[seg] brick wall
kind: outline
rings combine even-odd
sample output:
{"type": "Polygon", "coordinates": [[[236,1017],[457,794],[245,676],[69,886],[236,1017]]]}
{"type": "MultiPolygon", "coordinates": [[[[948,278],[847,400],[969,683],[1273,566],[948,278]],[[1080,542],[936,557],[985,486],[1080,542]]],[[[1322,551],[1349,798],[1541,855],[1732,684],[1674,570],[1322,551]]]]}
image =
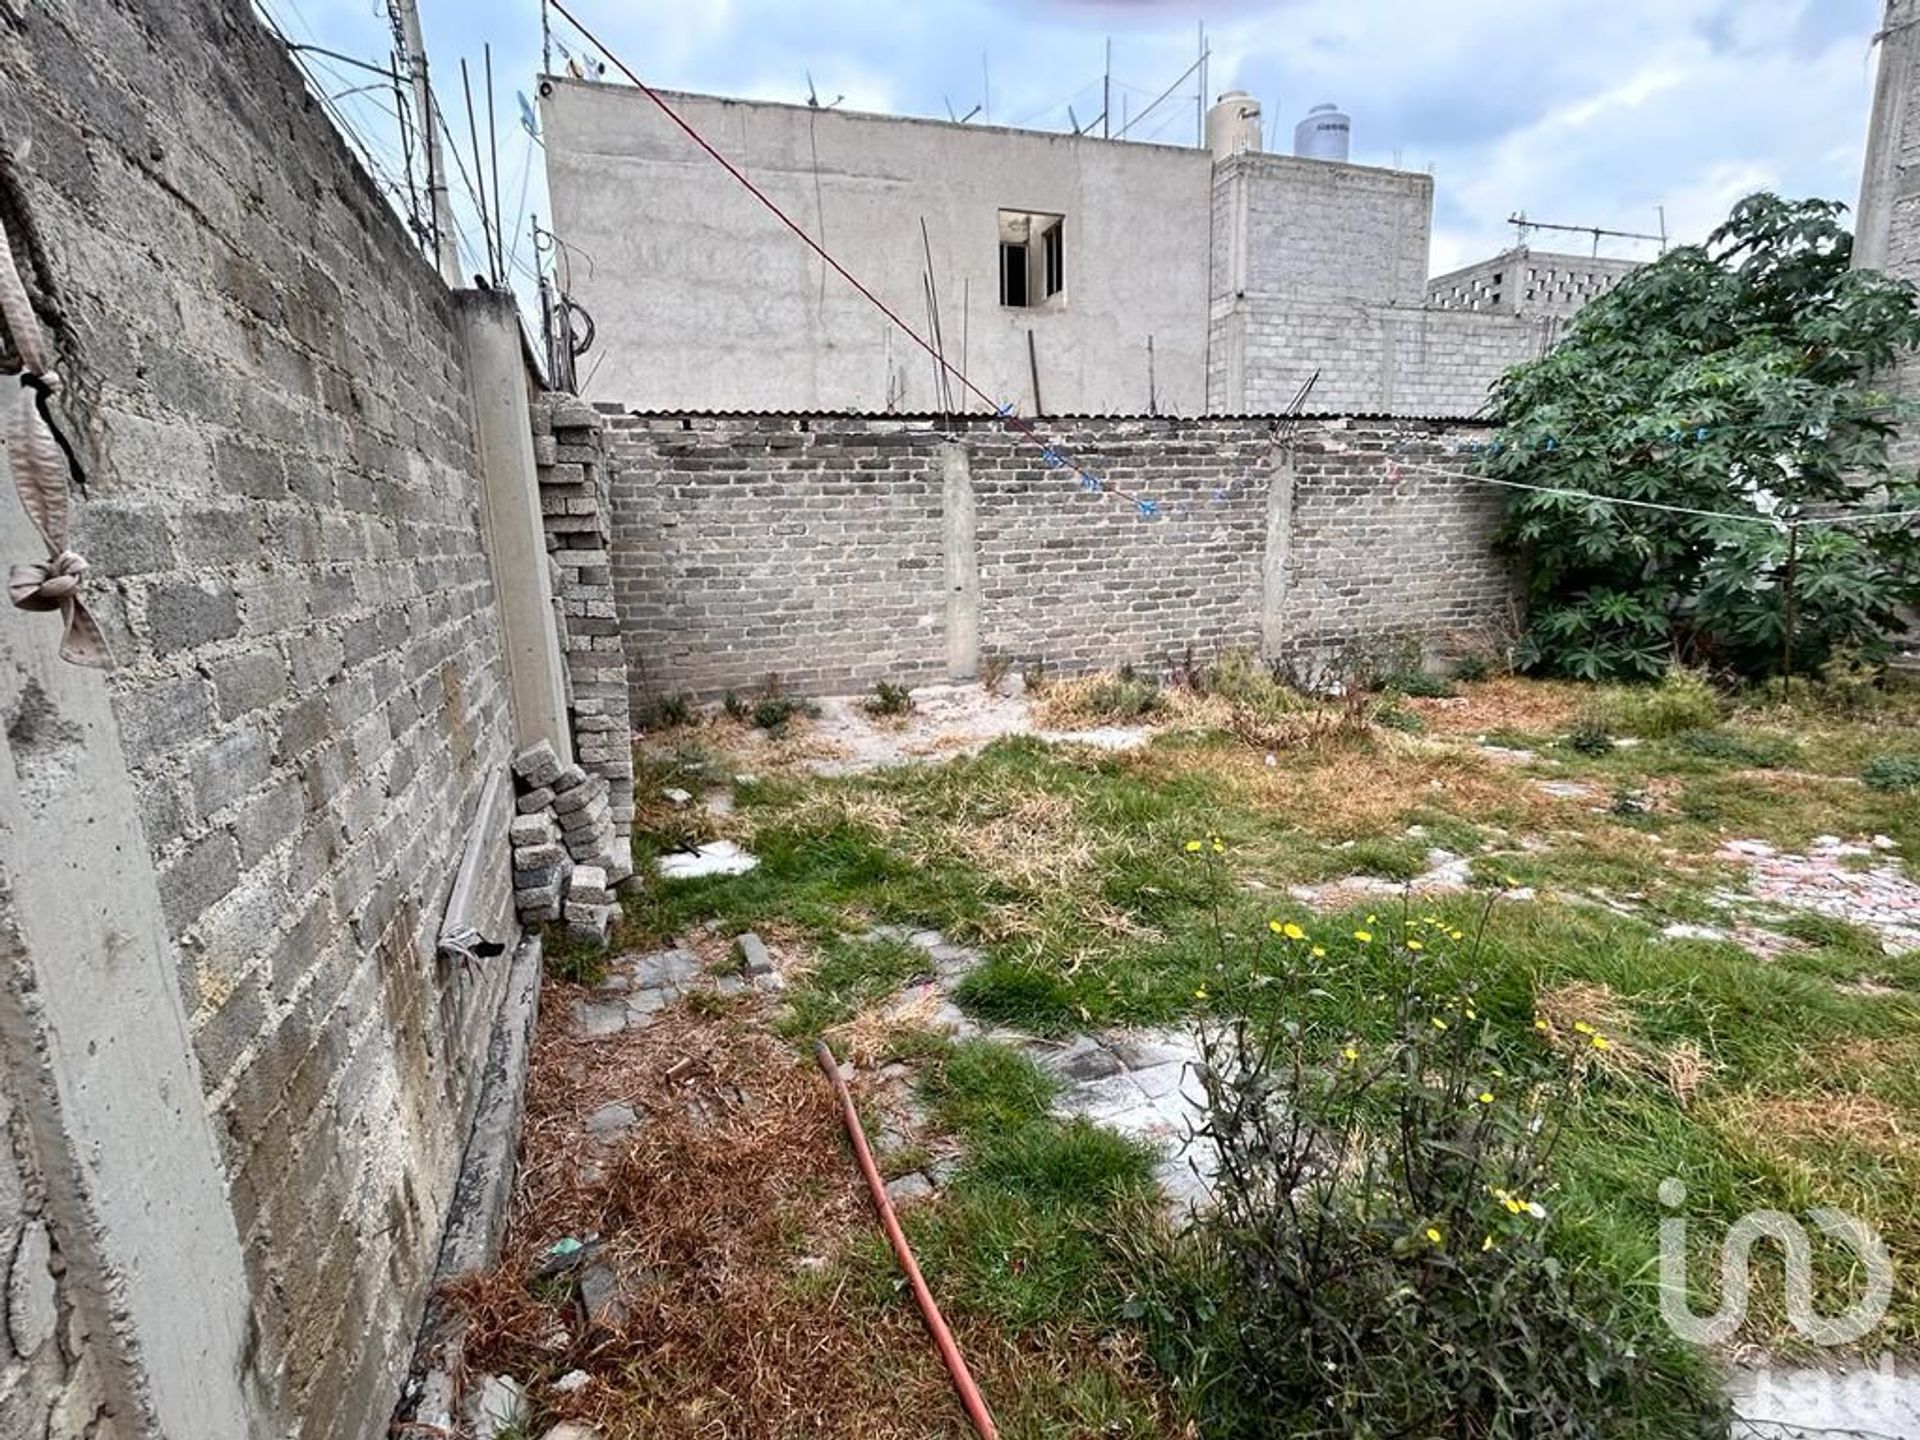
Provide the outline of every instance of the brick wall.
{"type": "Polygon", "coordinates": [[[19,10],[0,44],[0,122],[19,163],[27,211],[45,246],[44,286],[73,411],[95,460],[75,544],[92,562],[96,601],[119,661],[113,699],[160,887],[206,1104],[221,1143],[252,1292],[263,1427],[306,1438],[382,1432],[437,1245],[502,975],[438,962],[436,925],[487,774],[507,758],[503,673],[477,506],[476,458],[447,295],[242,0],[101,3],[19,10]]]}
{"type": "Polygon", "coordinates": [[[1152,521],[1113,495],[1083,493],[1071,477],[1043,470],[1032,443],[982,423],[963,429],[975,494],[982,648],[1018,658],[1039,658],[1067,673],[1177,657],[1189,643],[1202,653],[1261,644],[1261,570],[1271,446],[1266,423],[1242,420],[1129,419],[1059,422],[1046,430],[1050,441],[1108,484],[1158,502],[1167,514],[1152,521]]]}
{"type": "Polygon", "coordinates": [[[948,676],[950,591],[972,606],[980,653],[1042,660],[1066,673],[1238,648],[1321,648],[1353,635],[1409,631],[1433,637],[1498,623],[1510,603],[1506,566],[1492,551],[1499,492],[1408,468],[1458,465],[1452,446],[1475,429],[1411,421],[1313,420],[1293,434],[1292,485],[1285,484],[1270,418],[1101,418],[1043,421],[1046,438],[1111,487],[1156,501],[1156,519],[1112,493],[1087,494],[1069,472],[1045,467],[1035,446],[994,418],[622,415],[610,422],[622,463],[614,488],[614,582],[637,705],[679,690],[707,698],[754,688],[769,671],[812,693],[860,690],[881,679],[918,684],[948,676]],[[947,463],[959,466],[964,505],[949,504],[947,463]],[[973,559],[956,577],[948,555],[954,547],[973,559]]]}
{"type": "Polygon", "coordinates": [[[1503,628],[1516,595],[1508,562],[1494,551],[1504,492],[1433,471],[1458,470],[1462,463],[1453,446],[1485,432],[1456,427],[1330,420],[1302,428],[1294,455],[1288,553],[1284,584],[1285,652],[1325,656],[1350,639],[1409,632],[1439,639],[1503,628]]]}
{"type": "Polygon", "coordinates": [[[610,421],[621,466],[614,480],[614,584],[627,645],[636,711],[652,697],[688,689],[704,696],[754,688],[771,672],[797,689],[818,693],[862,687],[883,676],[914,683],[938,677],[945,667],[942,486],[935,433],[917,422],[773,417],[626,417],[610,421]]]}

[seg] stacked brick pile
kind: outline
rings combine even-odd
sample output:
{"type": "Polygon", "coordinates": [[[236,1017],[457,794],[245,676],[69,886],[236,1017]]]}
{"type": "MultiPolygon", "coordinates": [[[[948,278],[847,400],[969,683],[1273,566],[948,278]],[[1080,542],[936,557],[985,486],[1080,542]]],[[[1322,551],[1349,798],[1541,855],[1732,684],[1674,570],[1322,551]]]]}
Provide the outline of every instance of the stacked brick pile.
{"type": "Polygon", "coordinates": [[[511,833],[515,903],[522,923],[532,925],[565,919],[574,938],[604,943],[611,925],[622,913],[612,891],[633,874],[626,839],[617,833],[608,796],[609,783],[603,776],[587,774],[581,764],[562,764],[545,740],[520,752],[512,763],[519,795],[511,833]]]}
{"type": "Polygon", "coordinates": [[[604,442],[602,417],[592,406],[569,394],[546,394],[532,408],[535,455],[547,541],[561,613],[559,631],[566,663],[574,746],[581,769],[602,781],[616,833],[623,839],[630,834],[633,811],[633,773],[626,661],[615,603],[610,562],[611,510],[611,458],[604,442]]]}

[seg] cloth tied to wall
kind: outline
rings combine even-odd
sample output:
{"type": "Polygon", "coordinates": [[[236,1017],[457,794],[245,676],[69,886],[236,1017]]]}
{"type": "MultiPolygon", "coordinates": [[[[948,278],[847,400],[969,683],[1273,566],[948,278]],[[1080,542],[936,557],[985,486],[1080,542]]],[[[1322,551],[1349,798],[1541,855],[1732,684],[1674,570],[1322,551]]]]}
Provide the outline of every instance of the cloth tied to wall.
{"type": "Polygon", "coordinates": [[[18,391],[5,424],[7,467],[23,505],[46,545],[46,561],[11,566],[8,581],[8,595],[15,607],[31,611],[60,611],[64,624],[60,655],[71,664],[109,669],[113,662],[102,631],[81,598],[88,563],[69,547],[71,520],[69,480],[75,474],[73,453],[57,433],[48,406],[60,388],[60,376],[51,369],[43,337],[4,229],[0,226],[0,317],[22,365],[18,391]]]}

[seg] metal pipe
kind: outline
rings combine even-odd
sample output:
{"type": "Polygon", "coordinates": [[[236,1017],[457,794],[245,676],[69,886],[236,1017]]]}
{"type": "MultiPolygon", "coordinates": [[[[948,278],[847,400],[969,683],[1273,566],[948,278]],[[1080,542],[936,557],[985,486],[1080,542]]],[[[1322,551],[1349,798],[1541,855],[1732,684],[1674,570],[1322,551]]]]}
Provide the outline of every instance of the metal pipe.
{"type": "Polygon", "coordinates": [[[969,1419],[981,1440],[998,1440],[997,1427],[924,1280],[887,1194],[862,1128],[856,1108],[830,1049],[821,1041],[816,1041],[815,1058],[835,1090],[846,1128],[870,1194],[896,1256],[914,1294],[923,1319],[933,1339],[969,1419]]]}

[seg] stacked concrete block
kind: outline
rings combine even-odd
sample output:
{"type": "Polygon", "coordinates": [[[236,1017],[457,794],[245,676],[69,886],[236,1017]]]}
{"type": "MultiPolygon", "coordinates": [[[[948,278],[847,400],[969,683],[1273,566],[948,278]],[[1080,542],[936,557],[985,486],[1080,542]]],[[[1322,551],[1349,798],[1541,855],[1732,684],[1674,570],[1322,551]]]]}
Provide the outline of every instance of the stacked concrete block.
{"type": "Polygon", "coordinates": [[[544,740],[519,752],[512,764],[520,793],[512,831],[516,907],[524,923],[534,924],[565,920],[575,938],[605,943],[612,925],[622,914],[613,890],[633,875],[628,841],[615,830],[606,777],[588,774],[579,763],[561,764],[550,744],[544,740]]]}
{"type": "Polygon", "coordinates": [[[614,831],[623,841],[630,835],[633,812],[633,772],[626,655],[615,605],[611,563],[611,460],[604,442],[603,419],[591,405],[566,394],[546,394],[534,403],[532,421],[542,507],[558,605],[557,626],[566,667],[574,750],[582,770],[602,783],[614,831]]]}

